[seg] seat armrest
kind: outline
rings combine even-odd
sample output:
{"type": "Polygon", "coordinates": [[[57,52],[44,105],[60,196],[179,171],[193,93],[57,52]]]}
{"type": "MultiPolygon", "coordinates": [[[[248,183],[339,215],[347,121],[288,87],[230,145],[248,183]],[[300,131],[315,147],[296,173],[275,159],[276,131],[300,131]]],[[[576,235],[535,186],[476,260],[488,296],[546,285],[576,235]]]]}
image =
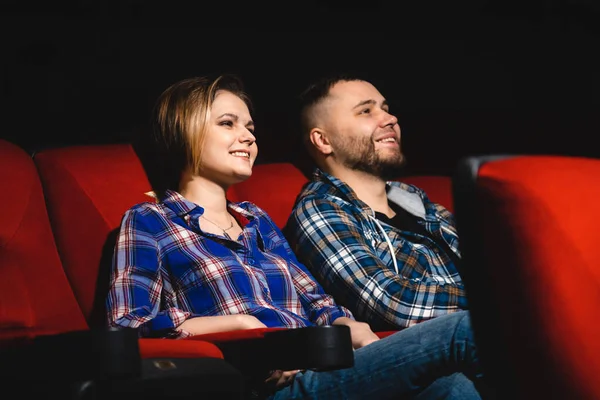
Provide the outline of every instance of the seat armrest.
{"type": "Polygon", "coordinates": [[[278,369],[285,370],[306,369],[327,370],[353,367],[354,357],[349,327],[340,325],[334,326],[317,326],[292,329],[272,328],[262,328],[221,333],[217,334],[193,336],[187,340],[197,340],[210,341],[218,346],[223,353],[225,359],[237,368],[246,373],[263,373],[270,370],[278,369]]]}
{"type": "MultiPolygon", "coordinates": [[[[81,398],[93,400],[99,399],[114,400],[167,400],[171,399],[182,400],[214,399],[223,400],[245,400],[248,389],[245,378],[240,372],[223,359],[211,357],[201,357],[195,358],[186,356],[182,358],[173,357],[159,358],[149,358],[141,360],[141,373],[139,377],[130,379],[116,379],[86,388],[87,394],[81,398]]],[[[165,339],[174,342],[178,341],[165,339]]]]}
{"type": "Polygon", "coordinates": [[[298,369],[310,369],[322,371],[349,368],[354,365],[354,353],[349,326],[333,325],[331,326],[317,326],[269,332],[265,333],[264,342],[271,359],[269,360],[271,369],[291,370],[298,369]]]}
{"type": "Polygon", "coordinates": [[[218,346],[211,342],[199,340],[177,340],[153,338],[140,338],[138,343],[142,360],[152,358],[162,358],[166,357],[189,358],[207,357],[214,358],[223,358],[223,355],[218,346]]]}
{"type": "Polygon", "coordinates": [[[137,329],[109,329],[77,331],[54,335],[40,336],[18,346],[2,350],[0,354],[0,384],[7,393],[16,391],[24,398],[49,397],[80,400],[91,399],[130,400],[138,398],[146,400],[155,399],[188,399],[211,398],[242,400],[245,389],[245,380],[241,372],[223,359],[221,351],[214,344],[200,341],[191,342],[163,339],[139,339],[137,329]],[[140,349],[146,353],[142,359],[140,349]]]}
{"type": "Polygon", "coordinates": [[[53,335],[45,335],[36,337],[23,344],[2,351],[0,355],[0,372],[4,378],[21,379],[25,376],[35,380],[65,380],[74,381],[117,378],[125,378],[138,376],[141,371],[137,329],[108,329],[106,330],[89,330],[75,331],[53,335]]]}

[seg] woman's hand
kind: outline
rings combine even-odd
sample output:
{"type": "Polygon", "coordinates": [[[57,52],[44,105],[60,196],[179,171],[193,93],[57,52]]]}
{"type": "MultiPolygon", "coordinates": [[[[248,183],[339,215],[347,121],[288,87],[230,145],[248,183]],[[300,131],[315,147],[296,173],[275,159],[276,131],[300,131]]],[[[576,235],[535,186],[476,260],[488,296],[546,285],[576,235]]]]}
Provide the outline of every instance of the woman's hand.
{"type": "Polygon", "coordinates": [[[358,349],[376,341],[380,338],[373,332],[368,324],[363,322],[359,322],[347,317],[340,317],[333,322],[333,325],[345,325],[349,327],[351,332],[352,344],[354,349],[358,349]]]}

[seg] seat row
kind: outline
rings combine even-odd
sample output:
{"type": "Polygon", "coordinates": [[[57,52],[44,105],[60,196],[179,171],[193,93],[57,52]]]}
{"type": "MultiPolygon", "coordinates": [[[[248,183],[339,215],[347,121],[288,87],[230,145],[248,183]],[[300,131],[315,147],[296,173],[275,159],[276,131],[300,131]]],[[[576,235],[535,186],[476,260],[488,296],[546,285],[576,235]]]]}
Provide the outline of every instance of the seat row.
{"type": "MultiPolygon", "coordinates": [[[[594,316],[600,305],[600,262],[597,203],[600,198],[600,160],[565,156],[522,155],[518,156],[470,157],[461,160],[453,176],[407,176],[399,179],[423,188],[431,199],[456,213],[464,263],[462,269],[468,293],[474,327],[486,373],[513,398],[528,398],[532,395],[548,398],[597,398],[600,394],[600,341],[600,323],[594,316]]],[[[76,332],[106,332],[104,304],[114,241],[124,212],[134,204],[148,200],[152,187],[140,159],[130,144],[90,145],[50,148],[31,155],[12,143],[0,141],[0,176],[3,190],[0,220],[0,345],[6,351],[23,348],[40,338],[54,337],[76,332]]],[[[332,335],[339,344],[334,353],[326,354],[321,349],[298,346],[304,339],[278,329],[261,329],[207,335],[190,340],[134,339],[141,361],[211,360],[222,364],[222,368],[208,368],[223,379],[209,378],[205,390],[223,398],[247,395],[247,375],[256,369],[343,368],[353,364],[349,333],[342,330],[306,330],[306,335],[332,335]]],[[[227,196],[234,201],[250,200],[264,209],[283,228],[297,194],[308,179],[293,163],[256,164],[250,179],[231,188],[227,196]]],[[[83,342],[96,347],[99,339],[85,338],[83,342]]],[[[198,374],[211,375],[198,368],[192,368],[198,374]]],[[[148,387],[140,384],[139,370],[136,387],[148,387]]],[[[383,337],[391,332],[378,332],[383,337]]]]}

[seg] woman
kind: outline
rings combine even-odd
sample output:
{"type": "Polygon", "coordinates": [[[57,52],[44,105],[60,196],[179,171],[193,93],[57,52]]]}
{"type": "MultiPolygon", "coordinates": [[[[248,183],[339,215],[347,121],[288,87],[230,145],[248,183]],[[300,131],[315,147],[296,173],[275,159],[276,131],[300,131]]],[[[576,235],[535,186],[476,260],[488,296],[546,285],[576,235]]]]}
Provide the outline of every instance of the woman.
{"type": "Polygon", "coordinates": [[[159,98],[153,114],[154,132],[148,143],[154,146],[166,173],[166,191],[157,195],[157,201],[138,204],[125,213],[115,249],[110,290],[107,300],[109,325],[139,328],[142,335],[178,338],[207,333],[264,327],[283,327],[294,328],[315,325],[342,324],[350,328],[355,354],[354,368],[325,372],[303,371],[276,372],[269,380],[275,382],[276,390],[271,397],[277,399],[302,398],[444,398],[471,399],[480,397],[467,374],[477,368],[477,359],[468,314],[461,312],[427,321],[380,340],[365,323],[355,321],[349,310],[335,304],[295,256],[278,228],[264,211],[250,202],[234,203],[227,200],[226,194],[229,187],[250,177],[257,150],[250,102],[239,79],[232,76],[222,76],[212,80],[203,77],[184,80],[171,85],[159,98]]]}

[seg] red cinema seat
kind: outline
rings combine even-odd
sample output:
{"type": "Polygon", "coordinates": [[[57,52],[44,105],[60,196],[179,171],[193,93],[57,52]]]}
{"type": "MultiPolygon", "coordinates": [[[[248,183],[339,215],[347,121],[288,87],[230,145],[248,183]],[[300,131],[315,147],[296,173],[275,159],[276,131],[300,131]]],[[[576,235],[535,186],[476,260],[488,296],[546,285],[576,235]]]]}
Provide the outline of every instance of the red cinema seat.
{"type": "MultiPolygon", "coordinates": [[[[147,194],[152,188],[141,158],[130,144],[76,146],[48,149],[37,153],[34,159],[43,184],[52,227],[58,248],[65,270],[89,324],[100,327],[105,323],[105,302],[114,245],[123,214],[133,205],[149,200],[154,201],[147,194]]],[[[297,337],[298,332],[283,333],[281,329],[271,328],[232,333],[228,332],[197,337],[191,341],[210,341],[217,344],[222,350],[228,348],[224,359],[237,362],[240,357],[247,359],[253,357],[255,367],[259,361],[267,363],[272,359],[278,361],[282,354],[287,356],[286,363],[297,361],[295,369],[319,367],[336,368],[354,363],[349,332],[345,327],[336,326],[319,329],[300,328],[306,337],[297,337]],[[307,337],[341,337],[340,345],[331,347],[333,356],[324,360],[317,350],[319,343],[301,341],[307,337]],[[262,353],[257,353],[253,348],[264,349],[264,343],[275,343],[288,349],[282,352],[274,345],[262,353]],[[309,343],[315,343],[312,352],[309,343]],[[286,342],[285,337],[294,338],[286,342]]]]}
{"type": "Polygon", "coordinates": [[[457,221],[464,261],[463,275],[470,300],[475,337],[479,342],[483,364],[489,379],[505,398],[518,399],[542,398],[547,399],[600,399],[600,324],[595,316],[600,306],[600,233],[598,229],[600,222],[596,207],[600,197],[600,160],[580,157],[543,155],[470,157],[462,160],[454,175],[453,187],[457,221]]]}
{"type": "Polygon", "coordinates": [[[44,195],[37,170],[31,157],[22,148],[0,139],[0,178],[4,188],[0,210],[0,380],[7,393],[13,384],[26,397],[34,393],[65,395],[65,390],[74,397],[90,395],[90,390],[97,390],[95,398],[113,398],[127,392],[134,399],[138,395],[148,399],[147,385],[155,385],[157,393],[165,390],[167,381],[177,380],[190,396],[217,392],[229,398],[240,398],[242,391],[241,374],[224,361],[222,351],[214,344],[200,341],[171,343],[167,348],[167,341],[156,339],[138,339],[137,332],[100,329],[90,329],[59,258],[46,208],[44,195]],[[153,362],[166,361],[180,367],[178,372],[164,375],[153,362]],[[191,380],[207,382],[202,390],[186,385],[191,380]],[[95,385],[86,384],[91,378],[99,378],[95,385]],[[215,385],[229,380],[229,385],[215,385]]]}
{"type": "Polygon", "coordinates": [[[21,148],[9,142],[0,140],[0,178],[3,188],[0,209],[0,343],[7,345],[11,342],[39,336],[87,329],[87,323],[78,305],[61,265],[54,241],[44,202],[44,196],[36,169],[30,156],[21,148]]]}

